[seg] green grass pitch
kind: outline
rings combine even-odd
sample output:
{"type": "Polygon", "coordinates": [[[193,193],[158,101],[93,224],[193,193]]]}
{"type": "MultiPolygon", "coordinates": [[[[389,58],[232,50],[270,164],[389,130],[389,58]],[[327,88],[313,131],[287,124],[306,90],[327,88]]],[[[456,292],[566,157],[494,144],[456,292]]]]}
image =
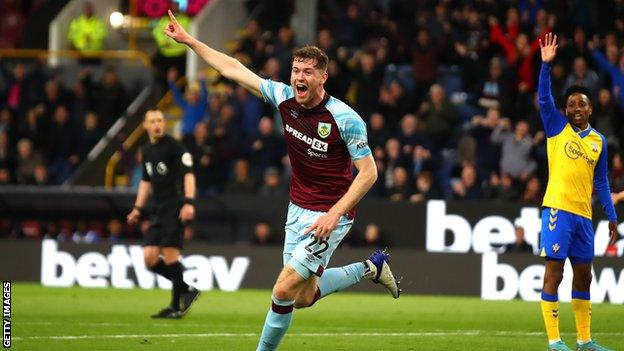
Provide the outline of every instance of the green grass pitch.
{"type": "MultiPolygon", "coordinates": [[[[132,289],[127,290],[70,288],[45,288],[38,285],[18,283],[13,285],[12,300],[13,349],[30,351],[43,350],[219,350],[254,350],[269,303],[270,294],[269,290],[246,290],[230,293],[216,291],[204,292],[189,314],[183,320],[151,320],[149,315],[164,307],[169,299],[169,291],[132,289]]],[[[406,295],[395,301],[388,295],[341,292],[323,299],[310,309],[295,311],[292,325],[279,350],[544,350],[546,342],[538,303],[517,301],[505,302],[482,301],[476,298],[406,295]]],[[[601,304],[593,306],[593,337],[598,341],[616,350],[624,350],[624,309],[621,305],[601,304]]],[[[575,341],[574,322],[570,304],[563,302],[560,314],[562,335],[569,346],[575,341]]]]}

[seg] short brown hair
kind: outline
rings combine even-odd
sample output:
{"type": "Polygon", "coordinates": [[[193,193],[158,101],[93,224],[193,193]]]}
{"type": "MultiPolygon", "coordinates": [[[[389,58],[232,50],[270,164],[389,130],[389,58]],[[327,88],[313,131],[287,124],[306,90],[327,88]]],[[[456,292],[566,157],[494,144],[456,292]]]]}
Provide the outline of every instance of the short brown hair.
{"type": "Polygon", "coordinates": [[[295,50],[293,54],[293,60],[306,60],[311,59],[316,61],[315,68],[324,71],[327,69],[329,61],[327,54],[319,48],[315,46],[306,46],[295,50]]]}

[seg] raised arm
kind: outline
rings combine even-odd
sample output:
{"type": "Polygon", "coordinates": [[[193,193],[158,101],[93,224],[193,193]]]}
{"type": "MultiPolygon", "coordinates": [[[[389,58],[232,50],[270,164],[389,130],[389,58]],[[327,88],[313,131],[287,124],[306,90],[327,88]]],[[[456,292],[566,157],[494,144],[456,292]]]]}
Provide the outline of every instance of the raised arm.
{"type": "Polygon", "coordinates": [[[171,11],[169,11],[170,22],[165,29],[165,34],[180,43],[186,44],[189,47],[212,67],[225,77],[238,83],[257,96],[261,96],[260,87],[262,79],[246,67],[238,60],[214,49],[201,42],[186,32],[186,31],[179,23],[171,11]]]}
{"type": "Polygon", "coordinates": [[[547,33],[544,38],[544,43],[540,38],[539,42],[541,50],[542,64],[539,76],[538,89],[538,97],[540,109],[540,114],[547,137],[551,137],[560,133],[566,125],[567,120],[557,109],[551,91],[550,75],[551,65],[556,55],[557,46],[557,37],[551,33],[547,33]]]}

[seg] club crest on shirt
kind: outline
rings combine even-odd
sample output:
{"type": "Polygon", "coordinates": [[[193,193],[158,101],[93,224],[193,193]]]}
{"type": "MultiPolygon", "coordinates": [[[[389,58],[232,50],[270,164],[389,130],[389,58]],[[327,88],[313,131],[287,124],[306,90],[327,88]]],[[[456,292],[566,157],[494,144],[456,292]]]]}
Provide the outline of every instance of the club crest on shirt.
{"type": "Polygon", "coordinates": [[[150,177],[153,175],[153,167],[151,162],[146,162],[145,167],[147,172],[150,177]]]}
{"type": "Polygon", "coordinates": [[[294,118],[298,118],[299,116],[299,112],[295,109],[291,109],[290,111],[290,115],[294,118]]]}
{"type": "Polygon", "coordinates": [[[597,152],[598,150],[598,145],[596,143],[592,143],[591,146],[592,146],[592,150],[593,152],[597,152]]]}
{"type": "Polygon", "coordinates": [[[317,130],[318,134],[321,138],[326,138],[330,135],[331,131],[331,123],[319,122],[317,130]]]}

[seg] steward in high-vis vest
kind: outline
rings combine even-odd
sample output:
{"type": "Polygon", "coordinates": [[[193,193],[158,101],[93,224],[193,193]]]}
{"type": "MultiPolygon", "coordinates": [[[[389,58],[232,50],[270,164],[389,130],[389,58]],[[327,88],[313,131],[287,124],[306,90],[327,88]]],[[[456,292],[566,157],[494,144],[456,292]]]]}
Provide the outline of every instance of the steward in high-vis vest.
{"type": "Polygon", "coordinates": [[[92,54],[102,50],[103,45],[103,41],[107,34],[104,22],[99,18],[94,16],[93,5],[89,2],[85,2],[83,10],[83,14],[71,21],[68,34],[68,38],[73,48],[80,51],[85,54],[92,54]]]}

